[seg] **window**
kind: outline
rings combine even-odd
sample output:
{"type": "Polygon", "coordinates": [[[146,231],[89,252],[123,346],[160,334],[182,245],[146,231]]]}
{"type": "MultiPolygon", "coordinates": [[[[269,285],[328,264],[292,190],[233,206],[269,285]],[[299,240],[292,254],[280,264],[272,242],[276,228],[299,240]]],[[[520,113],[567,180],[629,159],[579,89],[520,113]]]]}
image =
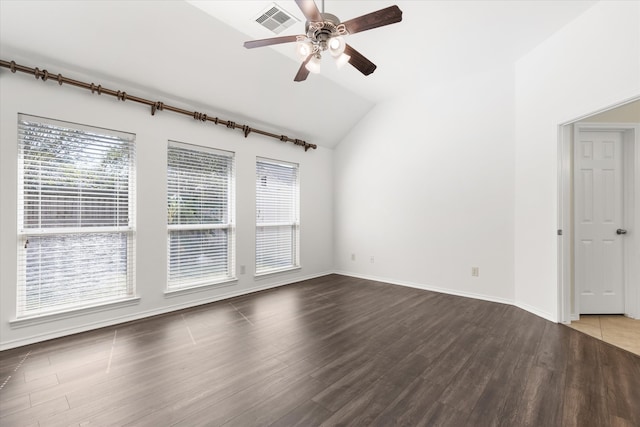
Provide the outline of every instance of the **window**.
{"type": "Polygon", "coordinates": [[[294,164],[258,158],[256,172],[256,275],[264,274],[291,269],[299,267],[299,198],[298,165],[294,164]]]}
{"type": "Polygon", "coordinates": [[[167,199],[168,217],[168,291],[214,284],[235,279],[235,255],[234,201],[234,157],[232,153],[181,143],[170,141],[168,147],[168,195],[167,199]]]}
{"type": "Polygon", "coordinates": [[[19,166],[18,232],[20,243],[18,250],[17,318],[61,312],[133,298],[134,292],[134,164],[135,160],[134,135],[125,133],[19,114],[18,124],[19,166]]]}

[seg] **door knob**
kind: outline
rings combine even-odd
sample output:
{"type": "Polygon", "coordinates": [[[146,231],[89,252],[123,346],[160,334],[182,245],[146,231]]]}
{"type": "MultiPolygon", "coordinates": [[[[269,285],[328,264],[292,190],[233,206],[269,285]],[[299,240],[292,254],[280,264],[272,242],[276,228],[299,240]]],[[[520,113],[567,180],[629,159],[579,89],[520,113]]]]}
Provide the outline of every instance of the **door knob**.
{"type": "Polygon", "coordinates": [[[616,234],[621,235],[627,234],[627,230],[623,229],[617,229],[616,232],[616,234]]]}

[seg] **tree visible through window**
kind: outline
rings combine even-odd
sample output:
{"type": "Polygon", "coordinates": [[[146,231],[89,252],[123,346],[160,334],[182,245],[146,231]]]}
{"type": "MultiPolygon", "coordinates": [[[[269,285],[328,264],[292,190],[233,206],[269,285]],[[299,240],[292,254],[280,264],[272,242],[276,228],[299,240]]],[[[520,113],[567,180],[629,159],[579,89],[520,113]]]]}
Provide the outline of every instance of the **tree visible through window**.
{"type": "Polygon", "coordinates": [[[17,298],[17,316],[24,317],[52,313],[126,299],[134,295],[134,168],[134,135],[125,133],[24,115],[20,115],[18,124],[19,138],[19,255],[19,274],[17,298]]]}

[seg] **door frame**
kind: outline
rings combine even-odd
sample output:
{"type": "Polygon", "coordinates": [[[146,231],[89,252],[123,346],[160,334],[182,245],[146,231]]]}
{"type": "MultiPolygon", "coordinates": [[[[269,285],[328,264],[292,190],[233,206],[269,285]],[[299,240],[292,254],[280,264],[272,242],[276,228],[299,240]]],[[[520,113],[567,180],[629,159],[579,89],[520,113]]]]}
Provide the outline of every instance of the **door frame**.
{"type": "MultiPolygon", "coordinates": [[[[558,297],[559,322],[566,323],[579,319],[579,293],[574,282],[574,261],[573,160],[574,135],[581,130],[598,131],[623,131],[624,157],[623,161],[624,175],[624,209],[625,227],[631,231],[624,239],[624,273],[625,316],[640,320],[640,267],[635,265],[640,254],[640,125],[633,123],[599,123],[581,122],[590,116],[603,112],[599,111],[560,125],[558,129],[558,297]]],[[[634,99],[606,109],[606,111],[636,100],[634,99]]]]}

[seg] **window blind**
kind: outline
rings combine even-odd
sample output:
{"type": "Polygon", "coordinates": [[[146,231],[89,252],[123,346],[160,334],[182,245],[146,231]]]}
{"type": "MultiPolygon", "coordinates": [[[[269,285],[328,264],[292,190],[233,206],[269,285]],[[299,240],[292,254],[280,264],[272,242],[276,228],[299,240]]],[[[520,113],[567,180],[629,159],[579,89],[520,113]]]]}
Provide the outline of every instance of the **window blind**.
{"type": "Polygon", "coordinates": [[[299,267],[299,194],[298,165],[265,159],[258,159],[256,165],[256,274],[265,274],[299,267]]]}
{"type": "Polygon", "coordinates": [[[235,277],[234,179],[234,158],[233,153],[177,142],[169,141],[168,148],[168,196],[167,200],[168,218],[168,290],[176,290],[218,283],[231,280],[235,277]]]}
{"type": "Polygon", "coordinates": [[[18,234],[20,241],[18,259],[17,317],[28,317],[102,304],[132,297],[134,293],[134,176],[135,150],[133,134],[91,127],[20,114],[18,122],[19,166],[18,234]]]}

